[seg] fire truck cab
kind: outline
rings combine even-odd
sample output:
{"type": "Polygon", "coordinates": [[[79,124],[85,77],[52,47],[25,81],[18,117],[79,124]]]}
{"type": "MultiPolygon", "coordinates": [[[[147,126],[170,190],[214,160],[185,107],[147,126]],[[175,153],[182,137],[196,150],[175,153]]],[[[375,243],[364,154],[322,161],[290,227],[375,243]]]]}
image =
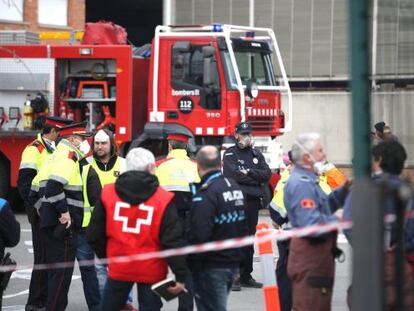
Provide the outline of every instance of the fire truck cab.
{"type": "MultiPolygon", "coordinates": [[[[252,125],[255,136],[273,138],[291,129],[292,119],[292,101],[289,85],[275,36],[272,29],[215,24],[211,26],[157,26],[152,48],[148,94],[148,122],[145,128],[145,137],[139,139],[138,145],[141,140],[159,135],[163,136],[165,132],[179,128],[190,131],[194,138],[195,145],[214,144],[219,146],[233,142],[235,125],[241,121],[249,121],[252,125]],[[284,92],[287,96],[289,113],[287,120],[281,106],[281,96],[284,92]],[[275,75],[274,64],[278,66],[280,76],[275,75]]],[[[266,145],[270,146],[272,139],[257,139],[261,143],[264,150],[266,145]]],[[[269,155],[267,160],[272,161],[269,155]]]]}

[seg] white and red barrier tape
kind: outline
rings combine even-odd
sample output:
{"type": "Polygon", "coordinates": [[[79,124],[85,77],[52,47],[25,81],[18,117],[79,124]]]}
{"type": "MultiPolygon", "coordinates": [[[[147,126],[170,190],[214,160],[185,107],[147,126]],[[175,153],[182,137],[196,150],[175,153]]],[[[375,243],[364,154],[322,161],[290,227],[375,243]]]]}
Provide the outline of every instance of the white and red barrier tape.
{"type": "MultiPolygon", "coordinates": [[[[164,258],[183,255],[213,251],[217,251],[226,249],[242,247],[271,240],[280,241],[298,237],[303,237],[322,234],[333,231],[347,229],[352,227],[352,221],[343,221],[320,225],[316,225],[307,227],[288,230],[267,229],[269,234],[259,238],[254,236],[248,236],[237,238],[211,242],[196,245],[192,245],[179,248],[165,250],[154,252],[143,253],[125,256],[120,256],[100,259],[99,261],[103,264],[129,262],[133,261],[146,260],[154,258],[164,258]]],[[[39,264],[28,266],[19,265],[17,266],[0,266],[0,272],[17,270],[30,269],[39,270],[65,268],[73,267],[75,262],[59,262],[61,263],[39,264]]],[[[83,260],[78,262],[79,266],[89,266],[95,264],[95,260],[83,260]]]]}

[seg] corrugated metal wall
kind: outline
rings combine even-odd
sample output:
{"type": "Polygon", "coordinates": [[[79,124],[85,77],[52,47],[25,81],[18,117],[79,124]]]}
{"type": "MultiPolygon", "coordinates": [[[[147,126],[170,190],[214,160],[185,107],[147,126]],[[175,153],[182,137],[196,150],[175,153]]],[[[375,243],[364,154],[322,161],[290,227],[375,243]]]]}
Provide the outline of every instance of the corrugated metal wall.
{"type": "MultiPolygon", "coordinates": [[[[349,48],[348,39],[348,0],[254,0],[254,25],[261,27],[272,27],[276,33],[286,69],[291,80],[330,79],[339,80],[349,78],[348,60],[349,48]]],[[[377,66],[376,71],[378,75],[407,75],[414,78],[414,0],[378,0],[378,17],[377,66]]],[[[177,24],[205,23],[209,24],[214,22],[227,23],[239,25],[249,25],[249,0],[175,0],[175,14],[172,20],[177,24]]]]}

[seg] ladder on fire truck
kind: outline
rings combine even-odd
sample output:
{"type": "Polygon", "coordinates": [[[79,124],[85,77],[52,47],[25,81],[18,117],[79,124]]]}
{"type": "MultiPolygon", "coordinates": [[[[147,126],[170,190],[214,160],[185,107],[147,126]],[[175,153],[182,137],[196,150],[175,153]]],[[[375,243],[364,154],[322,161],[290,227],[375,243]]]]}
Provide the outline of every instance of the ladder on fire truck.
{"type": "Polygon", "coordinates": [[[153,110],[150,115],[150,121],[162,121],[162,115],[158,110],[158,93],[159,57],[159,45],[160,37],[178,37],[201,36],[209,37],[213,36],[218,37],[224,37],[229,51],[230,59],[236,75],[237,86],[240,96],[240,119],[245,122],[245,97],[244,88],[240,76],[231,40],[234,37],[233,34],[239,35],[238,38],[247,39],[256,39],[265,41],[271,44],[276,54],[276,59],[282,78],[281,85],[275,86],[260,86],[259,89],[277,91],[287,96],[288,102],[288,117],[284,127],[280,129],[281,134],[292,130],[292,95],[279,47],[273,29],[269,28],[253,27],[223,24],[215,24],[211,25],[185,25],[163,26],[157,26],[155,31],[154,46],[154,64],[153,73],[153,110]],[[265,34],[261,36],[255,36],[256,32],[265,34]]]}

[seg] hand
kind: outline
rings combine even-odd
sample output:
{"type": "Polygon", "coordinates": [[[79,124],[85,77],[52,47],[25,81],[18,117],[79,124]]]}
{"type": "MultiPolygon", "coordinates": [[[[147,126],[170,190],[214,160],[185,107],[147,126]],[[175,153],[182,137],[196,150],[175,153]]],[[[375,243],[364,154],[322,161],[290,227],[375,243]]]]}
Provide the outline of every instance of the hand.
{"type": "Polygon", "coordinates": [[[69,228],[71,224],[71,220],[70,213],[68,212],[64,212],[66,213],[62,213],[60,218],[59,219],[59,220],[61,224],[67,224],[66,227],[67,228],[69,228]]]}
{"type": "Polygon", "coordinates": [[[338,216],[338,219],[342,220],[343,218],[343,209],[338,209],[334,214],[337,218],[338,216]]]}
{"type": "Polygon", "coordinates": [[[172,294],[176,295],[182,292],[187,292],[187,291],[184,284],[179,282],[176,282],[174,286],[169,287],[167,290],[172,294]]]}

